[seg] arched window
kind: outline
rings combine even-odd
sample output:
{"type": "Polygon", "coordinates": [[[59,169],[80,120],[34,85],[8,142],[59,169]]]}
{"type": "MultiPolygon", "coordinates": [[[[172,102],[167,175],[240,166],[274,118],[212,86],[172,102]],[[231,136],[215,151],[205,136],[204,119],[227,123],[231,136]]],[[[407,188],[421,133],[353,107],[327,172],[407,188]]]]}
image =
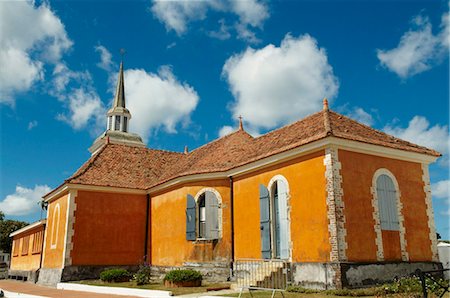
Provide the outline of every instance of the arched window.
{"type": "Polygon", "coordinates": [[[197,195],[197,202],[191,195],[187,195],[186,222],[186,240],[192,240],[201,239],[208,240],[219,239],[220,233],[220,211],[221,211],[219,199],[215,192],[207,190],[197,195]]]}
{"type": "Polygon", "coordinates": [[[55,249],[57,246],[57,241],[59,228],[60,214],[60,208],[59,203],[57,203],[54,208],[53,211],[52,221],[51,240],[51,249],[55,249]]]}
{"type": "Polygon", "coordinates": [[[397,231],[399,230],[399,226],[397,196],[397,192],[393,180],[389,176],[385,174],[378,175],[376,182],[376,187],[380,220],[381,230],[392,230],[397,231]]]}

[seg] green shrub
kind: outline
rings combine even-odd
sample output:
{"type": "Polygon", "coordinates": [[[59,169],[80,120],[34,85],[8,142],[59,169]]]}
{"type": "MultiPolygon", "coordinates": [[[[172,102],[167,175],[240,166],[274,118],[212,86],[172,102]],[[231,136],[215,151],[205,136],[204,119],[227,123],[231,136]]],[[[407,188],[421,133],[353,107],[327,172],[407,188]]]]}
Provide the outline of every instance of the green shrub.
{"type": "Polygon", "coordinates": [[[309,294],[319,293],[320,291],[321,290],[309,289],[297,286],[289,286],[287,289],[288,292],[298,293],[309,294]]]}
{"type": "Polygon", "coordinates": [[[151,268],[149,265],[145,264],[141,265],[140,265],[139,269],[133,277],[133,278],[136,282],[137,285],[142,285],[151,283],[150,282],[151,272],[151,268]]]}
{"type": "Polygon", "coordinates": [[[187,269],[184,269],[180,270],[173,270],[167,273],[164,278],[164,281],[177,282],[182,282],[202,280],[202,276],[200,272],[193,270],[187,269]]]}
{"type": "Polygon", "coordinates": [[[102,281],[109,282],[121,282],[128,281],[130,278],[130,274],[127,270],[123,269],[119,269],[118,268],[114,269],[111,269],[105,270],[100,273],[100,278],[102,281]]]}

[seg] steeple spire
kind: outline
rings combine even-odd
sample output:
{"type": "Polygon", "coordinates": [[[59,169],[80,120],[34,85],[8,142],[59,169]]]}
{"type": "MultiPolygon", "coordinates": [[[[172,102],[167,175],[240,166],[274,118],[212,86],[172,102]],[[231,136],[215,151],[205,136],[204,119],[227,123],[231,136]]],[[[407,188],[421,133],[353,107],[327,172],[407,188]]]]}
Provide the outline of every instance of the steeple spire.
{"type": "Polygon", "coordinates": [[[123,58],[124,50],[121,50],[122,60],[120,64],[120,68],[118,78],[115,95],[112,107],[107,114],[108,121],[107,122],[107,130],[114,131],[128,132],[128,122],[131,118],[131,115],[129,111],[126,107],[125,94],[124,80],[123,67],[123,58]]]}
{"type": "Polygon", "coordinates": [[[113,108],[118,107],[126,108],[125,107],[125,98],[124,87],[123,68],[123,61],[121,61],[120,66],[119,74],[116,88],[116,92],[114,101],[113,106],[113,108]]]}
{"type": "Polygon", "coordinates": [[[131,118],[131,112],[126,108],[124,78],[123,57],[125,52],[122,48],[120,52],[122,57],[119,70],[116,90],[113,103],[111,109],[108,110],[107,115],[107,130],[97,138],[89,149],[92,154],[95,154],[102,146],[110,144],[119,144],[136,147],[146,147],[139,135],[128,132],[129,122],[131,118]]]}

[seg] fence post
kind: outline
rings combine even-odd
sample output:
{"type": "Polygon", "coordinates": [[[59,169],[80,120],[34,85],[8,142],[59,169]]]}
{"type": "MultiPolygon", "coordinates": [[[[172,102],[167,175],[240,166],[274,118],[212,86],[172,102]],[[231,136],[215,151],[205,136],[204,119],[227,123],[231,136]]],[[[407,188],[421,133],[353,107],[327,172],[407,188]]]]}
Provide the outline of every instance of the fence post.
{"type": "Polygon", "coordinates": [[[421,271],[423,270],[417,269],[415,273],[417,274],[421,282],[422,290],[423,294],[423,298],[427,298],[428,297],[427,292],[426,283],[425,274],[421,271]]]}

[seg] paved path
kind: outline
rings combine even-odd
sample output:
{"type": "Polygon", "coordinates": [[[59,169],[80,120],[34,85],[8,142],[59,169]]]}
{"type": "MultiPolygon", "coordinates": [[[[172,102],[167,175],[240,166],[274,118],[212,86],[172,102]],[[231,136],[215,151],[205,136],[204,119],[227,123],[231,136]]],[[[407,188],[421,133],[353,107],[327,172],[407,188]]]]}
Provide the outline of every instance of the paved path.
{"type": "Polygon", "coordinates": [[[76,298],[82,297],[95,298],[104,298],[113,296],[119,298],[135,298],[135,296],[124,296],[101,294],[83,292],[73,291],[58,290],[54,288],[46,287],[26,282],[7,280],[0,280],[0,288],[9,292],[15,292],[33,295],[48,297],[53,297],[76,298]]]}

